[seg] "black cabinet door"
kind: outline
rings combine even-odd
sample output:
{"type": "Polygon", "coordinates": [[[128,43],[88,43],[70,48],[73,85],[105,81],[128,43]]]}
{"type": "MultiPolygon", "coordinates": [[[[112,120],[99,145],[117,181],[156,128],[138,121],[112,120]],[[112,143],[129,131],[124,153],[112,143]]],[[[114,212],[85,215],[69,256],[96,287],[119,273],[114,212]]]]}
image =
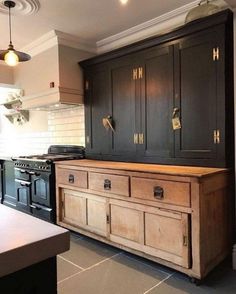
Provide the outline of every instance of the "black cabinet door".
{"type": "Polygon", "coordinates": [[[103,125],[102,120],[111,114],[111,101],[110,78],[110,73],[109,68],[105,65],[101,65],[96,67],[91,68],[86,75],[85,82],[85,121],[86,131],[85,129],[86,153],[89,154],[109,154],[111,138],[111,134],[110,130],[106,130],[103,125]]]}
{"type": "Polygon", "coordinates": [[[142,56],[144,60],[144,77],[142,80],[142,99],[141,106],[142,104],[141,120],[143,139],[142,149],[145,157],[170,158],[173,154],[173,132],[171,126],[171,116],[173,109],[173,64],[174,60],[173,53],[173,46],[167,44],[164,46],[158,46],[153,49],[144,51],[142,56]]]}
{"type": "Polygon", "coordinates": [[[218,62],[216,54],[218,48],[216,43],[217,36],[213,30],[207,33],[201,34],[197,34],[182,39],[175,47],[175,107],[178,107],[181,124],[181,129],[175,131],[175,157],[184,158],[190,158],[209,159],[216,158],[217,146],[215,140],[217,128],[217,64],[218,62]]]}
{"type": "Polygon", "coordinates": [[[139,119],[138,114],[140,111],[140,105],[139,101],[140,97],[140,79],[138,79],[138,69],[135,65],[135,60],[134,56],[130,57],[126,57],[118,59],[111,64],[111,77],[112,85],[111,83],[112,95],[112,113],[115,131],[112,135],[112,154],[119,155],[129,155],[135,156],[136,148],[135,139],[135,135],[137,132],[139,119]]]}
{"type": "Polygon", "coordinates": [[[3,163],[3,178],[2,176],[3,184],[3,190],[2,194],[3,200],[3,204],[15,207],[16,205],[16,196],[15,181],[14,166],[14,162],[5,160],[3,163]]]}

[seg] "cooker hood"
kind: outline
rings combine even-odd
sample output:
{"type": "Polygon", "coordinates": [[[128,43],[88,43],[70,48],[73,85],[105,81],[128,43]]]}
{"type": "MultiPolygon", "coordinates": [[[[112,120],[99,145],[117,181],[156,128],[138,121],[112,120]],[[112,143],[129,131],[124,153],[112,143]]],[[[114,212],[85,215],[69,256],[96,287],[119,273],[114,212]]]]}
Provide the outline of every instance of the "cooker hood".
{"type": "Polygon", "coordinates": [[[83,103],[83,95],[82,91],[75,89],[60,87],[60,86],[51,89],[47,91],[32,95],[28,96],[24,96],[22,100],[22,109],[31,110],[37,110],[41,111],[43,110],[47,111],[52,110],[65,108],[69,108],[76,105],[82,105],[83,103]]]}

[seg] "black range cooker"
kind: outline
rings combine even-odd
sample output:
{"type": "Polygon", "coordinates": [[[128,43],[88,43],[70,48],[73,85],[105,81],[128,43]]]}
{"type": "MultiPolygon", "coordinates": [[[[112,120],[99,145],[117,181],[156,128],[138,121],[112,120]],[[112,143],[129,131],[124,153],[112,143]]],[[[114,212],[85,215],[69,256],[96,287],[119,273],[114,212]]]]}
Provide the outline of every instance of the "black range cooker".
{"type": "Polygon", "coordinates": [[[56,161],[78,159],[84,158],[84,147],[80,146],[60,145],[53,145],[49,147],[47,154],[24,156],[13,158],[14,164],[15,181],[16,199],[17,200],[16,207],[17,209],[53,223],[56,223],[56,206],[55,183],[55,167],[54,162],[56,161]]]}

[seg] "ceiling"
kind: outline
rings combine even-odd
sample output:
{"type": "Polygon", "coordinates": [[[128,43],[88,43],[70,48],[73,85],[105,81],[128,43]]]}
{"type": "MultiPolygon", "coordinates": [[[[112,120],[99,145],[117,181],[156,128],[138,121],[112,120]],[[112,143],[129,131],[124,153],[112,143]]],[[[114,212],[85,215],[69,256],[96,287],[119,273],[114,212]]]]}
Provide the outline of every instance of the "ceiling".
{"type": "MultiPolygon", "coordinates": [[[[89,41],[95,42],[111,36],[134,26],[171,11],[194,1],[188,0],[129,0],[126,5],[121,5],[119,0],[30,0],[41,4],[38,11],[30,15],[21,15],[12,9],[12,35],[13,43],[16,49],[22,48],[41,36],[54,29],[76,36],[89,41]]],[[[6,48],[9,42],[8,17],[6,13],[0,13],[0,49],[6,48]]],[[[15,0],[24,3],[28,0],[15,0]]],[[[1,5],[5,0],[0,0],[1,5]]],[[[225,0],[228,1],[236,1],[234,0],[225,0]]]]}

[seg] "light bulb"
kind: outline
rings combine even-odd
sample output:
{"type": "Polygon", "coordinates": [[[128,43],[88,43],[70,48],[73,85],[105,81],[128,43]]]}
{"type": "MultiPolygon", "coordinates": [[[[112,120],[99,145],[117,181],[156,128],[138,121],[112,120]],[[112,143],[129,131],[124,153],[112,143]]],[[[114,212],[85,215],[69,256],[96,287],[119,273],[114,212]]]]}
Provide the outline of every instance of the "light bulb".
{"type": "Polygon", "coordinates": [[[129,0],[120,0],[120,1],[122,5],[126,5],[128,1],[129,0]]]}
{"type": "Polygon", "coordinates": [[[19,58],[13,50],[9,50],[8,53],[5,54],[4,59],[4,61],[8,64],[6,65],[12,66],[16,66],[18,64],[19,60],[19,58]]]}

